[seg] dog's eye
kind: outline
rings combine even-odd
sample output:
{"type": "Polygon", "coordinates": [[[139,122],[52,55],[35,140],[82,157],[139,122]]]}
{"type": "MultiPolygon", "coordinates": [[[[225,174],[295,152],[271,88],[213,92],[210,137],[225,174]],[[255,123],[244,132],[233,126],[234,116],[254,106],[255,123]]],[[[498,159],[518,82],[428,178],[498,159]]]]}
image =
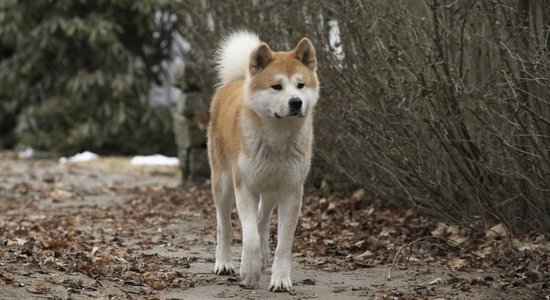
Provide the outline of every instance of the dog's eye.
{"type": "Polygon", "coordinates": [[[272,85],[271,88],[277,91],[283,90],[281,89],[283,88],[281,84],[274,84],[276,85],[272,85]]]}
{"type": "Polygon", "coordinates": [[[299,83],[297,86],[298,89],[302,89],[305,85],[304,83],[299,83]]]}

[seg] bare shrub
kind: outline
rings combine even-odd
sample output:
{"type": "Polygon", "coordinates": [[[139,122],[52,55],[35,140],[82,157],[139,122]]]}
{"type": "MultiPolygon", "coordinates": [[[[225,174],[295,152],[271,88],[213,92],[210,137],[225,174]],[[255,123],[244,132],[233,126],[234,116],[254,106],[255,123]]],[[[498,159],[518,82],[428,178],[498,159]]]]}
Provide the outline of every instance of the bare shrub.
{"type": "Polygon", "coordinates": [[[277,50],[290,47],[303,35],[310,37],[317,46],[323,95],[317,117],[317,153],[330,168],[366,189],[372,197],[400,204],[406,203],[466,226],[479,218],[489,223],[502,222],[516,231],[531,230],[550,232],[550,4],[546,1],[509,0],[491,1],[464,0],[460,1],[351,1],[335,0],[298,2],[262,1],[240,1],[221,4],[215,1],[183,2],[181,30],[193,47],[192,59],[208,69],[207,61],[220,37],[235,28],[246,27],[256,31],[277,50]],[[341,51],[328,34],[337,22],[340,33],[341,51]]]}

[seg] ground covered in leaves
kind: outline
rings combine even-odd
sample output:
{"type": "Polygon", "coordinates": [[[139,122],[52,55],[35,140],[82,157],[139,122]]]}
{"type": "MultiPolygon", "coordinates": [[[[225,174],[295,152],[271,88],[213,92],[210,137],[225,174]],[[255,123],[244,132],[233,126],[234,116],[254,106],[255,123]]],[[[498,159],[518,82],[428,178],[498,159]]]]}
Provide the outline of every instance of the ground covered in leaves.
{"type": "MultiPolygon", "coordinates": [[[[521,237],[512,237],[503,225],[493,223],[476,233],[467,232],[458,227],[420,215],[414,211],[386,207],[380,203],[367,201],[363,189],[342,197],[333,195],[326,184],[320,189],[307,191],[295,240],[293,274],[295,292],[282,294],[268,293],[269,271],[263,273],[258,290],[241,289],[237,276],[217,276],[212,273],[215,242],[215,212],[208,185],[179,185],[175,169],[135,170],[122,166],[126,161],[62,165],[51,160],[21,160],[11,153],[0,153],[0,299],[50,298],[55,299],[201,299],[216,298],[257,299],[273,298],[300,299],[550,299],[550,244],[544,235],[535,233],[521,237]]],[[[240,247],[240,225],[234,214],[234,260],[238,268],[240,247]]],[[[273,223],[272,236],[277,235],[273,223]]]]}

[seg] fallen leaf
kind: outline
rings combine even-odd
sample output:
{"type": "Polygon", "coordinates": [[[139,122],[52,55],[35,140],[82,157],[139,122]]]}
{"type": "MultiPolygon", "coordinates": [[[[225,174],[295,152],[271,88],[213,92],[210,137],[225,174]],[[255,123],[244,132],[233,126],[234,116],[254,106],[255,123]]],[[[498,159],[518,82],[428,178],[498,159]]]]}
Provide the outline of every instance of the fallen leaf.
{"type": "Polygon", "coordinates": [[[61,189],[57,189],[53,191],[52,191],[50,195],[51,198],[55,201],[68,200],[76,197],[76,194],[72,192],[65,190],[61,189]]]}
{"type": "Polygon", "coordinates": [[[455,225],[451,226],[449,226],[446,231],[446,232],[450,234],[448,238],[452,241],[458,244],[461,244],[467,240],[468,238],[464,231],[459,227],[455,225]]]}
{"type": "Polygon", "coordinates": [[[49,238],[49,239],[42,241],[42,245],[44,249],[52,250],[53,249],[64,248],[68,248],[69,246],[69,241],[65,240],[61,240],[49,238]]]}
{"type": "Polygon", "coordinates": [[[17,245],[21,246],[28,242],[26,241],[28,240],[21,238],[15,238],[15,240],[8,240],[7,242],[7,246],[17,245]]]}
{"type": "Polygon", "coordinates": [[[162,283],[158,281],[153,281],[149,282],[149,285],[152,289],[157,290],[163,290],[165,287],[166,286],[162,283]]]}
{"type": "Polygon", "coordinates": [[[354,244],[355,247],[360,248],[365,244],[365,240],[360,240],[362,241],[359,241],[355,243],[354,244]]]}
{"type": "Polygon", "coordinates": [[[508,236],[508,231],[505,226],[501,223],[498,224],[492,227],[486,232],[485,236],[490,239],[499,239],[508,236]]]}
{"type": "Polygon", "coordinates": [[[481,258],[485,258],[487,256],[492,253],[493,249],[492,247],[485,247],[479,250],[474,252],[475,255],[481,258]]]}
{"type": "Polygon", "coordinates": [[[334,202],[330,202],[327,209],[327,212],[333,212],[335,211],[337,206],[336,205],[334,202]]]}
{"type": "Polygon", "coordinates": [[[9,285],[14,283],[15,282],[15,278],[10,274],[1,269],[0,270],[0,280],[4,281],[5,284],[9,285]]]}
{"type": "Polygon", "coordinates": [[[462,269],[465,265],[467,260],[456,257],[451,259],[450,259],[447,264],[452,270],[458,270],[462,269]]]}
{"type": "Polygon", "coordinates": [[[47,294],[49,291],[49,287],[44,283],[39,283],[33,288],[28,288],[27,290],[32,293],[35,294],[47,294]]]}
{"type": "Polygon", "coordinates": [[[432,235],[438,237],[443,236],[443,235],[446,231],[446,227],[447,227],[444,223],[440,222],[438,222],[437,225],[437,227],[433,230],[431,232],[432,235]]]}
{"type": "Polygon", "coordinates": [[[450,238],[448,239],[458,244],[461,244],[468,240],[468,237],[466,235],[460,234],[456,234],[458,235],[451,235],[447,238],[450,238]]]}
{"type": "Polygon", "coordinates": [[[351,197],[355,200],[358,201],[362,200],[365,195],[365,190],[362,188],[360,188],[353,193],[351,197]]]}
{"type": "Polygon", "coordinates": [[[391,227],[384,227],[380,233],[379,232],[379,236],[384,237],[390,236],[392,234],[396,232],[395,228],[391,227]]]}
{"type": "Polygon", "coordinates": [[[375,254],[372,251],[368,250],[366,251],[361,254],[356,257],[358,258],[364,258],[373,256],[375,254]]]}
{"type": "Polygon", "coordinates": [[[534,243],[528,240],[524,240],[514,239],[512,241],[514,247],[515,247],[520,251],[533,251],[550,252],[550,244],[549,242],[543,243],[545,242],[534,243]]]}

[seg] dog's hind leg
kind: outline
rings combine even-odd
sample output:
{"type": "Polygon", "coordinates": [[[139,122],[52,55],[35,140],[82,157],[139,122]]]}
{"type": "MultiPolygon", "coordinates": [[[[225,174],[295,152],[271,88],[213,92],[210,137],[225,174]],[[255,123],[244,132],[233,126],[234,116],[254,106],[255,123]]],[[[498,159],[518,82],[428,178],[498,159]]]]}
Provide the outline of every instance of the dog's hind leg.
{"type": "Polygon", "coordinates": [[[212,173],[212,191],[216,207],[217,227],[217,243],[216,250],[215,273],[221,275],[226,275],[235,273],[235,270],[232,264],[231,249],[231,232],[232,228],[231,219],[231,214],[233,206],[235,202],[235,197],[231,173],[228,171],[219,171],[212,173]]]}
{"type": "Polygon", "coordinates": [[[270,233],[270,225],[271,215],[276,203],[276,198],[273,197],[273,195],[266,194],[262,194],[260,201],[259,207],[258,220],[258,229],[260,237],[261,244],[262,264],[262,269],[267,268],[270,251],[269,243],[270,233]]]}
{"type": "Polygon", "coordinates": [[[301,185],[297,190],[281,193],[281,198],[278,204],[278,239],[272,269],[272,275],[269,290],[277,292],[280,291],[290,291],[292,287],[291,276],[291,258],[294,235],[301,207],[303,191],[303,187],[301,185]]]}

